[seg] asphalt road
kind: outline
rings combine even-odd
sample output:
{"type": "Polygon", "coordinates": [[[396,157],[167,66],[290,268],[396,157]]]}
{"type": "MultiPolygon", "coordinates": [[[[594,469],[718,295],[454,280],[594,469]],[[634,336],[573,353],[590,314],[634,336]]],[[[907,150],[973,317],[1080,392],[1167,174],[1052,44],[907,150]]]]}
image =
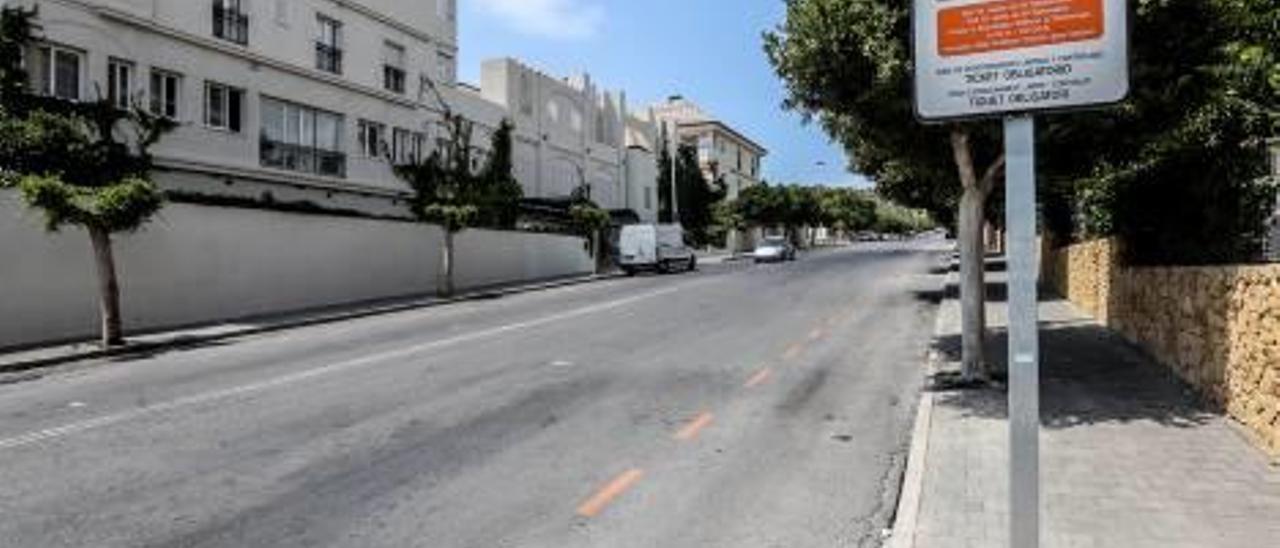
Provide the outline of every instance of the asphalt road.
{"type": "Polygon", "coordinates": [[[708,266],[692,276],[642,276],[305,328],[81,368],[0,388],[0,545],[4,547],[792,547],[875,546],[890,517],[935,312],[926,295],[941,285],[930,271],[943,257],[939,243],[865,244],[811,255],[793,264],[708,266]]]}

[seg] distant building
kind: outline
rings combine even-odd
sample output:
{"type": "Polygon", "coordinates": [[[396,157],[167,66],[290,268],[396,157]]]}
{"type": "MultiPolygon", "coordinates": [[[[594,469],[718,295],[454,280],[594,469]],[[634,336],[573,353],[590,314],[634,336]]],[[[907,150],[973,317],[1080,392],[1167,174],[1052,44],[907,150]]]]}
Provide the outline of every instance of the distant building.
{"type": "Polygon", "coordinates": [[[768,150],[727,123],[712,116],[692,101],[679,96],[672,96],[667,102],[652,106],[653,116],[662,127],[673,128],[681,144],[696,146],[699,162],[707,179],[711,181],[722,179],[726,184],[730,199],[736,198],[741,191],[761,182],[761,163],[768,150]]]}

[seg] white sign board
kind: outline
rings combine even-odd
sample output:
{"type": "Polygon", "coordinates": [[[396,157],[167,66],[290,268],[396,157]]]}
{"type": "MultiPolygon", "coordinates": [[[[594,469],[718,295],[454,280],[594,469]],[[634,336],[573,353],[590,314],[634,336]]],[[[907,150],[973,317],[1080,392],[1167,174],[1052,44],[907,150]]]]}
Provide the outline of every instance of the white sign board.
{"type": "Polygon", "coordinates": [[[917,115],[925,120],[1006,115],[1016,113],[1114,103],[1126,98],[1129,89],[1128,10],[1125,0],[914,0],[915,91],[917,115]]]}

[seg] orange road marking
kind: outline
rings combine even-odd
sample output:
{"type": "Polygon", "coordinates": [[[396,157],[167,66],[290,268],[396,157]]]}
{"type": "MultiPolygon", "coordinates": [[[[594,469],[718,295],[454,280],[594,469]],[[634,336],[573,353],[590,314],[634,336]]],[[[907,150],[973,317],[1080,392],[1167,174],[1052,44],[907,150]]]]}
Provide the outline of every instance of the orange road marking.
{"type": "Polygon", "coordinates": [[[840,321],[842,319],[838,316],[833,316],[827,319],[826,324],[828,328],[834,328],[840,321]]]}
{"type": "Polygon", "coordinates": [[[629,489],[643,477],[643,471],[637,468],[633,468],[619,475],[584,502],[577,509],[577,515],[584,517],[591,518],[600,514],[611,502],[629,489]]]}
{"type": "Polygon", "coordinates": [[[704,412],[688,423],[680,430],[675,434],[674,438],[681,441],[689,441],[697,437],[700,432],[712,422],[713,418],[712,414],[708,412],[704,412]]]}
{"type": "Polygon", "coordinates": [[[814,328],[809,334],[809,341],[817,341],[825,336],[825,331],[820,328],[814,328]]]}
{"type": "Polygon", "coordinates": [[[788,347],[783,356],[783,358],[787,360],[791,360],[797,358],[801,354],[803,350],[803,346],[799,343],[795,343],[788,347]]]}
{"type": "Polygon", "coordinates": [[[744,385],[745,388],[752,388],[759,385],[769,378],[772,374],[772,370],[769,368],[764,368],[752,376],[744,385]]]}

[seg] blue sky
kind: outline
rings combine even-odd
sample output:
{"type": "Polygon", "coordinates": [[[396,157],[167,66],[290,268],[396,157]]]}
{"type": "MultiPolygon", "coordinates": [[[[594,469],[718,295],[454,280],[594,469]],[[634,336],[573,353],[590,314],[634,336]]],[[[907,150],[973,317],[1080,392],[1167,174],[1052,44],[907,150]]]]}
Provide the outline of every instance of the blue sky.
{"type": "Polygon", "coordinates": [[[830,143],[820,127],[803,125],[798,115],[780,109],[784,91],[763,53],[760,35],[783,18],[784,0],[460,0],[460,78],[476,84],[482,60],[505,56],[515,57],[559,77],[588,71],[599,85],[611,90],[624,89],[633,110],[676,94],[684,95],[770,149],[763,174],[770,182],[866,186],[866,180],[847,171],[847,162],[840,147],[830,143]]]}

